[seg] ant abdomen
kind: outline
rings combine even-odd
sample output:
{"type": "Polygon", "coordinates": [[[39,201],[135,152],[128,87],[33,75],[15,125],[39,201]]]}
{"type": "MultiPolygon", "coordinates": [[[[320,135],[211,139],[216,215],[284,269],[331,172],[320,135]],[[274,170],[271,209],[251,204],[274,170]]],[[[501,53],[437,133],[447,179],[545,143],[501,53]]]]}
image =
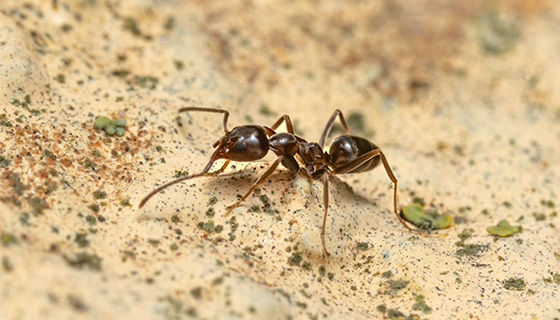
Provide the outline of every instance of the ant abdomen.
{"type": "Polygon", "coordinates": [[[346,166],[350,163],[358,159],[367,153],[380,148],[378,146],[366,139],[361,137],[349,135],[342,135],[333,140],[329,148],[330,163],[337,174],[348,173],[358,173],[372,170],[378,166],[380,162],[380,157],[368,157],[366,161],[363,164],[355,166],[346,166]]]}

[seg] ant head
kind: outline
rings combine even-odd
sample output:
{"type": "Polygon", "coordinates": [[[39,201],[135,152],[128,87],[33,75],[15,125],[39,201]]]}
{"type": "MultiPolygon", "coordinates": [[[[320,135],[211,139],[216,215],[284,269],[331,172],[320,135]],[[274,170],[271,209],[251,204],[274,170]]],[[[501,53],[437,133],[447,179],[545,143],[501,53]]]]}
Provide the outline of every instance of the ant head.
{"type": "Polygon", "coordinates": [[[269,147],[268,137],[264,128],[257,126],[250,125],[246,126],[235,127],[224,135],[221,139],[216,142],[213,146],[218,148],[216,151],[216,159],[226,159],[236,161],[253,161],[261,159],[268,153],[269,147]]]}

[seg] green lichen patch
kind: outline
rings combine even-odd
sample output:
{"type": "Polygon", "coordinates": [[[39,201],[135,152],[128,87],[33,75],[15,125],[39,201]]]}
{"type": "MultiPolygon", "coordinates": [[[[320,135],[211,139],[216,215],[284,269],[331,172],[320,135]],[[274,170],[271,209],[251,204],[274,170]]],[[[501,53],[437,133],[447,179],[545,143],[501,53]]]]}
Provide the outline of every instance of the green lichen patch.
{"type": "Polygon", "coordinates": [[[218,197],[212,196],[209,198],[208,205],[208,206],[212,206],[217,203],[218,199],[216,198],[218,197]]]}
{"type": "Polygon", "coordinates": [[[82,299],[82,298],[70,294],[68,297],[68,302],[69,304],[75,311],[80,312],[84,312],[88,310],[88,306],[86,304],[82,299]]]}
{"type": "Polygon", "coordinates": [[[318,269],[320,275],[323,277],[326,275],[326,267],[324,266],[320,266],[318,269]]]}
{"type": "Polygon", "coordinates": [[[497,226],[493,226],[487,227],[487,231],[491,234],[500,237],[507,237],[512,235],[521,231],[521,227],[519,226],[511,226],[509,222],[505,219],[498,222],[497,226]]]}
{"type": "Polygon", "coordinates": [[[472,244],[462,244],[460,249],[456,250],[456,255],[460,257],[474,257],[478,256],[478,253],[484,251],[488,249],[488,245],[472,244]]]}
{"type": "Polygon", "coordinates": [[[144,39],[144,40],[149,41],[153,40],[153,36],[142,31],[139,25],[139,23],[137,19],[132,17],[124,17],[123,19],[122,17],[123,23],[123,29],[137,37],[144,39]]]}
{"type": "MultiPolygon", "coordinates": [[[[273,209],[272,206],[276,204],[274,202],[270,202],[270,200],[267,195],[263,194],[261,194],[260,196],[259,194],[259,199],[263,204],[261,208],[264,212],[270,215],[280,214],[278,209],[273,209]]],[[[261,212],[259,211],[258,207],[254,207],[252,208],[253,212],[261,212]]],[[[281,216],[277,215],[277,219],[281,220],[281,216]]]]}
{"type": "Polygon", "coordinates": [[[417,295],[415,299],[416,301],[416,303],[412,306],[412,310],[420,310],[424,313],[428,314],[432,312],[432,308],[426,304],[425,299],[424,301],[425,297],[422,295],[417,295]]]}
{"type": "Polygon", "coordinates": [[[303,260],[302,253],[300,252],[294,252],[288,259],[288,264],[292,266],[300,265],[303,260]]]}
{"type": "Polygon", "coordinates": [[[397,309],[389,309],[387,312],[386,317],[389,319],[407,319],[406,315],[397,309]]]}
{"type": "Polygon", "coordinates": [[[464,229],[459,235],[458,233],[458,237],[462,240],[458,243],[465,243],[463,242],[471,238],[474,230],[472,229],[464,229]]]}
{"type": "Polygon", "coordinates": [[[136,36],[140,36],[141,34],[141,32],[138,26],[136,19],[130,17],[126,17],[123,21],[123,28],[136,36]]]}
{"type": "Polygon", "coordinates": [[[190,175],[188,171],[178,171],[176,170],[173,176],[174,178],[178,178],[186,176],[190,175]]]}
{"type": "Polygon", "coordinates": [[[27,200],[32,209],[33,213],[38,215],[43,213],[45,209],[49,208],[49,207],[45,199],[38,197],[32,197],[27,200]]]}
{"type": "Polygon", "coordinates": [[[106,192],[99,189],[95,191],[94,191],[93,195],[95,199],[105,199],[107,197],[107,193],[106,192]]]}
{"type": "Polygon", "coordinates": [[[239,223],[236,222],[236,219],[237,218],[233,217],[229,220],[225,222],[230,225],[231,231],[228,235],[229,235],[230,242],[231,241],[235,240],[236,237],[234,233],[239,227],[239,223]]]}
{"type": "Polygon", "coordinates": [[[207,217],[211,218],[215,216],[215,212],[213,208],[208,208],[205,214],[207,217]]]}
{"type": "Polygon", "coordinates": [[[156,239],[148,239],[148,243],[154,246],[158,246],[161,242],[160,240],[156,239]]]}
{"type": "Polygon", "coordinates": [[[196,287],[192,289],[191,288],[190,292],[193,297],[197,299],[200,299],[202,295],[202,288],[200,287],[196,287]]]}
{"type": "Polygon", "coordinates": [[[312,269],[312,265],[309,261],[304,261],[302,252],[296,251],[298,252],[294,252],[290,257],[289,256],[287,261],[290,266],[299,266],[304,270],[310,270],[312,269]]]}
{"type": "Polygon", "coordinates": [[[3,232],[0,236],[0,241],[3,246],[6,247],[18,244],[19,242],[17,238],[17,237],[12,234],[3,232]]]}
{"type": "Polygon", "coordinates": [[[415,319],[420,319],[417,315],[411,314],[407,316],[402,312],[397,309],[388,309],[387,306],[383,305],[378,305],[376,308],[377,311],[383,314],[385,319],[415,319]]]}
{"type": "Polygon", "coordinates": [[[7,127],[11,127],[12,125],[12,124],[8,119],[6,114],[4,113],[5,114],[0,114],[0,126],[7,127]]]}
{"type": "Polygon", "coordinates": [[[46,181],[43,186],[41,186],[37,189],[41,192],[48,194],[52,193],[58,190],[58,186],[55,182],[51,181],[46,181]]]}
{"type": "Polygon", "coordinates": [[[549,277],[543,278],[543,282],[552,284],[550,283],[560,284],[560,273],[551,273],[551,277],[549,277]]]}
{"type": "Polygon", "coordinates": [[[87,237],[87,233],[83,232],[85,233],[76,233],[74,241],[81,248],[89,246],[89,241],[87,237]]]}
{"type": "Polygon", "coordinates": [[[121,118],[121,119],[112,120],[105,116],[100,116],[95,119],[94,125],[95,130],[101,130],[105,131],[107,135],[113,135],[122,136],[125,132],[126,120],[121,118]]]}
{"type": "Polygon", "coordinates": [[[368,250],[369,248],[369,243],[365,242],[358,242],[356,246],[357,249],[363,251],[368,250]]]}
{"type": "Polygon", "coordinates": [[[554,209],[555,208],[555,204],[553,200],[548,200],[542,199],[540,202],[542,206],[544,206],[550,209],[554,209]]]}
{"type": "Polygon", "coordinates": [[[65,84],[66,80],[65,75],[61,74],[58,74],[54,79],[56,81],[61,84],[65,84]]]}
{"type": "Polygon", "coordinates": [[[5,272],[9,272],[13,271],[14,267],[11,261],[8,257],[2,257],[2,270],[5,272]]]}
{"type": "Polygon", "coordinates": [[[28,189],[28,188],[21,180],[19,174],[15,173],[16,172],[9,171],[4,174],[3,178],[9,181],[9,185],[17,195],[21,196],[22,195],[24,190],[28,189]]]}
{"type": "Polygon", "coordinates": [[[146,89],[154,90],[157,86],[159,82],[159,79],[155,77],[151,76],[140,76],[136,75],[135,77],[135,81],[139,87],[146,89]]]}
{"type": "Polygon", "coordinates": [[[101,265],[102,259],[95,254],[90,254],[85,252],[81,252],[76,254],[72,257],[65,255],[62,256],[65,261],[71,266],[78,269],[82,269],[86,268],[90,270],[98,271],[101,270],[101,265]]]}
{"type": "Polygon", "coordinates": [[[389,280],[384,283],[381,285],[385,287],[385,289],[382,294],[394,296],[408,285],[409,281],[399,280],[389,280]]]}
{"type": "Polygon", "coordinates": [[[185,63],[181,60],[177,59],[173,61],[175,67],[177,71],[180,71],[184,69],[185,65],[185,63]]]}
{"type": "Polygon", "coordinates": [[[447,228],[453,223],[453,218],[448,214],[441,216],[434,214],[429,214],[425,213],[422,205],[418,203],[414,203],[407,206],[402,206],[403,218],[410,222],[419,228],[425,230],[442,229],[447,228]]]}
{"type": "Polygon", "coordinates": [[[210,220],[206,222],[199,222],[198,225],[199,228],[206,231],[210,233],[219,233],[223,230],[223,226],[221,225],[215,225],[215,223],[211,220],[210,220]]]}
{"type": "Polygon", "coordinates": [[[506,13],[493,10],[486,10],[479,17],[477,26],[479,46],[480,46],[486,54],[498,55],[503,54],[513,49],[521,37],[520,26],[520,21],[514,16],[506,13]]]}
{"type": "Polygon", "coordinates": [[[87,215],[85,218],[86,222],[90,225],[94,225],[97,224],[97,218],[95,216],[91,215],[87,215]]]}
{"type": "Polygon", "coordinates": [[[99,204],[94,203],[94,204],[89,205],[88,208],[94,212],[97,213],[100,211],[100,207],[99,204]]]}
{"type": "Polygon", "coordinates": [[[9,164],[10,166],[11,160],[1,155],[0,156],[0,168],[3,168],[8,166],[9,164]]]}
{"type": "Polygon", "coordinates": [[[517,291],[521,291],[525,289],[526,287],[526,282],[521,278],[509,278],[505,280],[502,283],[505,289],[510,290],[517,291]]]}

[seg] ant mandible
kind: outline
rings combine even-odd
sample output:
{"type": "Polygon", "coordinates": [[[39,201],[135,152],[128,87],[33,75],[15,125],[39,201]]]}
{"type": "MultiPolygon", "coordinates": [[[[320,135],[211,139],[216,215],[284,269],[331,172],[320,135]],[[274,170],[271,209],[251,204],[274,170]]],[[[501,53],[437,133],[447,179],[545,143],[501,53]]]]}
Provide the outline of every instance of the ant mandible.
{"type": "Polygon", "coordinates": [[[349,135],[349,128],[340,110],[336,110],[327,122],[320,139],[319,143],[309,142],[295,135],[290,117],[286,114],[279,118],[271,127],[255,125],[238,126],[229,131],[226,126],[230,112],[220,109],[193,107],[180,108],[179,112],[199,111],[203,112],[222,113],[225,135],[213,144],[215,150],[205,168],[199,173],[182,177],[164,184],[155,189],[142,199],[139,205],[140,209],[154,195],[172,185],[193,178],[207,176],[215,176],[223,172],[231,161],[243,162],[254,161],[264,158],[270,150],[276,154],[277,158],[262,175],[238,201],[232,205],[227,207],[226,216],[230,214],[232,210],[238,206],[261,184],[276,170],[280,163],[294,174],[302,169],[296,158],[296,154],[303,165],[303,171],[310,180],[323,180],[323,201],[324,213],[321,234],[321,242],[324,255],[330,255],[326,248],[324,235],[328,210],[328,182],[331,175],[350,173],[359,173],[372,170],[382,163],[393,186],[393,198],[394,212],[402,225],[411,230],[397,211],[397,180],[393,173],[385,156],[379,147],[365,138],[349,135]],[[329,152],[323,151],[325,141],[338,116],[346,134],[334,138],[329,148],[329,152]],[[220,169],[210,173],[211,168],[218,159],[225,159],[225,162],[220,169]],[[284,121],[288,132],[275,133],[275,131],[284,121]]]}

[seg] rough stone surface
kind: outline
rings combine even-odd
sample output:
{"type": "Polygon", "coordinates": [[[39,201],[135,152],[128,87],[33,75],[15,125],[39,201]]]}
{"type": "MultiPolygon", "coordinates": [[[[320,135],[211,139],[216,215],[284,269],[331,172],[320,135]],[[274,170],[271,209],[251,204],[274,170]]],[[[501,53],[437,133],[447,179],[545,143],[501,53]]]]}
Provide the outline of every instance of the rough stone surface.
{"type": "Polygon", "coordinates": [[[447,1],[219,1],[200,1],[6,0],[0,6],[0,306],[3,319],[183,319],[359,319],[411,317],[437,319],[560,319],[560,246],[558,209],[560,205],[560,38],[558,34],[560,7],[556,1],[473,1],[463,4],[447,1]],[[202,113],[176,114],[182,106],[223,108],[230,111],[229,129],[247,122],[270,126],[285,113],[291,117],[298,135],[317,142],[328,118],[337,107],[344,112],[354,134],[368,138],[381,147],[398,179],[399,205],[423,202],[425,209],[454,216],[455,222],[450,228],[425,234],[408,232],[394,216],[388,178],[382,167],[367,173],[331,177],[326,237],[330,258],[321,255],[322,184],[279,168],[253,195],[226,217],[226,207],[236,201],[275,159],[272,154],[257,162],[232,164],[221,177],[194,179],[172,186],[138,209],[139,201],[153,189],[180,174],[201,172],[212,154],[212,144],[223,134],[222,115],[202,113]],[[94,129],[93,123],[98,116],[126,120],[126,132],[119,138],[94,129]],[[523,230],[507,238],[495,238],[485,230],[504,219],[523,230]]]}

